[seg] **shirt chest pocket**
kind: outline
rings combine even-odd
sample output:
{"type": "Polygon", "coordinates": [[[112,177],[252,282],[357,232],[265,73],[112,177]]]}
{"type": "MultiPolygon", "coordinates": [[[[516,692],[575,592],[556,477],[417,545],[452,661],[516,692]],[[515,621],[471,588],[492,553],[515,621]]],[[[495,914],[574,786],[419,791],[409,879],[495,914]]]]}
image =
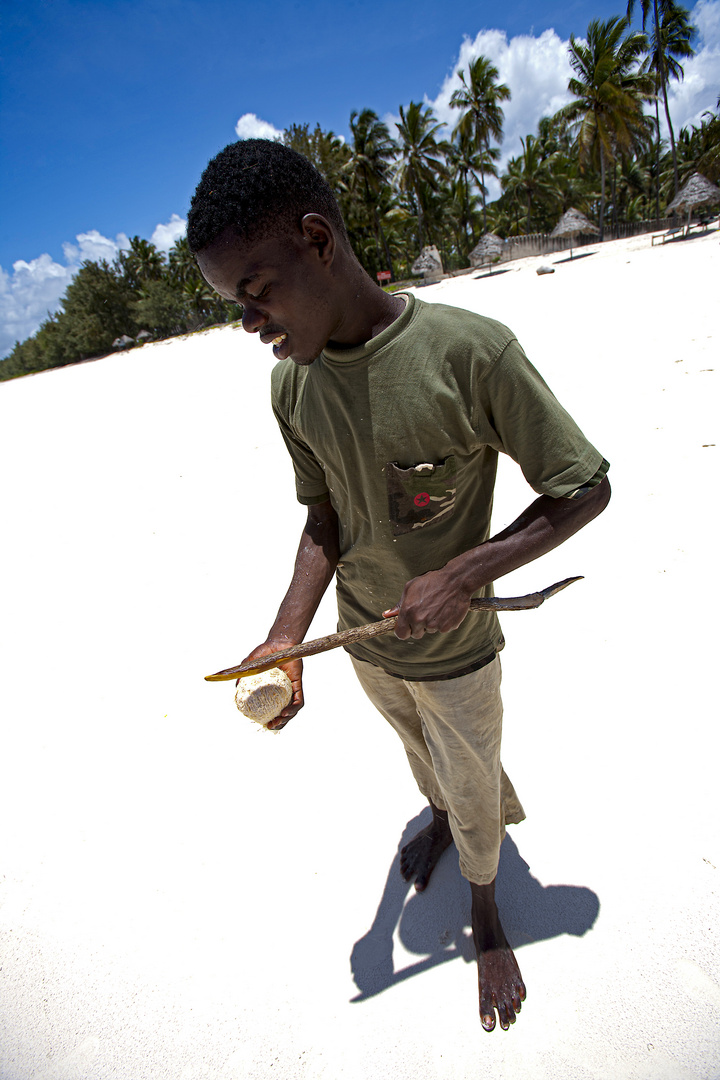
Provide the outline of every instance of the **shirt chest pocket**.
{"type": "Polygon", "coordinates": [[[454,511],[456,494],[456,460],[453,454],[439,464],[425,463],[403,468],[392,462],[387,463],[385,468],[387,481],[390,520],[394,536],[400,536],[449,518],[454,511]]]}

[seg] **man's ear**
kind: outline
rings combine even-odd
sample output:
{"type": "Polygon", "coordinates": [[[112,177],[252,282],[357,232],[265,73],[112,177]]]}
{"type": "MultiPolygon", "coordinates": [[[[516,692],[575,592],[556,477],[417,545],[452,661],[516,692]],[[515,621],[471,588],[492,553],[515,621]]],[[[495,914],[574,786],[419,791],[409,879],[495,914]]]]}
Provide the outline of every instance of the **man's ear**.
{"type": "Polygon", "coordinates": [[[301,225],[302,234],[305,242],[315,248],[323,263],[330,265],[334,259],[336,248],[335,232],[327,219],[318,214],[307,214],[302,218],[301,225]]]}

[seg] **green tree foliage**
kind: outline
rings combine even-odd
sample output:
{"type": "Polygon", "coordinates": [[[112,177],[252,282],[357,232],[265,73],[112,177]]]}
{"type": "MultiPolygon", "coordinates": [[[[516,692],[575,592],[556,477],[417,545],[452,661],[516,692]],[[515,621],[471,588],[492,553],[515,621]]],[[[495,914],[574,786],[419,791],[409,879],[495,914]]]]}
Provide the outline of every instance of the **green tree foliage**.
{"type": "MultiPolygon", "coordinates": [[[[454,142],[449,145],[447,152],[448,171],[451,177],[450,192],[449,221],[453,230],[458,255],[462,264],[466,263],[470,251],[475,246],[478,203],[482,197],[483,216],[486,222],[487,215],[485,201],[486,189],[484,183],[483,163],[485,159],[485,151],[476,152],[470,135],[459,132],[454,142]],[[474,187],[482,196],[474,194],[474,187]]],[[[498,155],[499,151],[495,148],[490,148],[498,155]]]]}
{"type": "Polygon", "coordinates": [[[129,249],[121,251],[117,257],[115,266],[129,287],[135,290],[139,289],[148,282],[161,279],[165,270],[165,261],[163,255],[156,249],[152,243],[137,236],[130,238],[129,249]]]}
{"type": "Polygon", "coordinates": [[[693,172],[699,172],[714,183],[720,186],[720,97],[717,98],[717,114],[709,110],[704,113],[699,127],[693,126],[691,130],[683,128],[679,134],[678,146],[680,159],[679,170],[683,183],[693,172]]]}
{"type": "Polygon", "coordinates": [[[308,123],[301,125],[293,124],[283,132],[283,143],[307,157],[328,182],[344,212],[347,202],[347,187],[344,168],[350,157],[350,149],[343,141],[331,131],[324,132],[318,123],[312,132],[308,123]]]}
{"type": "Polygon", "coordinates": [[[167,277],[146,281],[131,304],[134,323],[150,333],[152,338],[159,339],[179,334],[191,328],[188,307],[185,295],[167,277]]]}
{"type": "Polygon", "coordinates": [[[503,113],[500,102],[511,98],[511,93],[506,84],[497,84],[498,70],[487,58],[480,56],[470,65],[467,82],[463,69],[458,73],[463,87],[454,91],[450,101],[451,107],[464,110],[453,134],[463,136],[470,141],[478,155],[478,165],[481,176],[479,184],[483,206],[483,229],[487,229],[484,175],[498,176],[490,149],[490,136],[499,142],[502,137],[503,113]]]}
{"type": "Polygon", "coordinates": [[[417,220],[418,243],[421,249],[428,240],[435,242],[437,237],[428,228],[428,213],[431,193],[439,191],[440,181],[447,173],[444,157],[444,147],[435,139],[443,126],[437,121],[432,108],[412,101],[406,111],[401,105],[399,109],[401,119],[397,126],[400,138],[399,160],[396,173],[396,180],[400,193],[409,197],[417,220]]]}
{"type": "Polygon", "coordinates": [[[560,111],[565,118],[576,125],[580,168],[600,163],[600,217],[601,240],[604,236],[607,167],[618,155],[626,154],[647,144],[650,134],[642,103],[654,98],[653,78],[639,70],[639,61],[646,50],[647,40],[644,34],[628,31],[629,21],[618,16],[603,22],[594,19],[587,28],[587,44],[570,35],[570,59],[575,75],[569,82],[569,89],[576,99],[560,111]]]}
{"type": "MultiPolygon", "coordinates": [[[[419,248],[430,241],[438,246],[446,269],[465,268],[480,232],[490,229],[505,237],[551,231],[564,211],[575,206],[601,225],[649,218],[654,203],[658,216],[674,195],[677,174],[683,183],[695,170],[720,184],[720,97],[715,111],[707,110],[699,125],[679,130],[675,154],[657,138],[657,125],[643,113],[643,104],[663,93],[661,78],[682,78],[679,60],[689,55],[692,32],[686,11],[671,0],[657,0],[660,36],[630,33],[627,18],[589,24],[586,43],[571,37],[570,52],[573,75],[569,87],[576,100],[521,139],[521,153],[510,159],[501,178],[502,197],[487,205],[486,177],[497,174],[498,149],[491,141],[502,137],[502,102],[508,99],[507,87],[497,86],[498,71],[482,56],[465,72],[451,104],[462,112],[451,142],[442,139],[442,126],[428,106],[415,102],[401,108],[396,141],[373,110],[352,111],[349,124],[352,139],[348,144],[319,126],[293,125],[284,132],[284,141],[307,156],[327,179],[338,198],[355,252],[371,277],[380,269],[390,269],[396,278],[408,278],[419,248]],[[611,215],[605,213],[608,184],[611,192],[611,215]]],[[[205,282],[184,237],[164,256],[150,242],[135,236],[113,262],[84,262],[66,290],[57,313],[48,317],[32,337],[18,344],[0,366],[0,380],[109,353],[117,338],[161,338],[239,319],[242,309],[221,299],[205,282]]]]}
{"type": "Polygon", "coordinates": [[[376,270],[387,268],[393,273],[393,261],[383,224],[384,214],[390,209],[392,196],[391,181],[391,165],[397,150],[387,127],[371,109],[365,109],[360,112],[352,111],[349,124],[353,139],[351,156],[344,167],[345,180],[348,193],[353,200],[357,209],[357,216],[362,225],[374,238],[376,270]]]}
{"type": "Polygon", "coordinates": [[[135,294],[131,285],[117,269],[103,260],[99,263],[86,261],[70,283],[62,300],[63,309],[57,320],[66,362],[98,356],[111,351],[113,340],[127,332],[129,327],[135,328],[130,308],[135,294]]]}
{"type": "Polygon", "coordinates": [[[533,223],[531,218],[534,202],[536,206],[541,199],[559,203],[558,190],[555,183],[553,168],[553,157],[543,157],[543,147],[538,138],[528,135],[525,139],[521,138],[522,154],[509,163],[508,174],[502,178],[502,188],[510,193],[514,199],[525,202],[526,218],[526,233],[533,233],[533,223]]]}
{"type": "MultiPolygon", "coordinates": [[[[669,110],[667,90],[670,79],[681,80],[685,75],[679,59],[692,57],[694,53],[691,43],[696,34],[696,29],[690,22],[689,12],[671,0],[641,0],[643,32],[645,31],[647,19],[652,6],[653,20],[649,52],[644,67],[654,77],[656,104],[656,121],[658,125],[658,154],[659,150],[659,126],[657,108],[657,95],[662,94],[665,113],[669,131],[673,164],[674,196],[679,192],[679,180],[675,139],[669,110]]],[[[627,9],[628,20],[632,17],[636,0],[628,0],[627,9]]]]}
{"type": "Polygon", "coordinates": [[[16,345],[8,358],[0,363],[0,380],[104,355],[112,351],[114,341],[125,336],[134,339],[143,331],[154,340],[240,318],[242,308],[223,300],[207,286],[184,239],[177,242],[167,259],[148,241],[133,237],[127,250],[121,251],[113,263],[85,261],[70,283],[61,301],[61,310],[46,320],[31,338],[16,345]]]}

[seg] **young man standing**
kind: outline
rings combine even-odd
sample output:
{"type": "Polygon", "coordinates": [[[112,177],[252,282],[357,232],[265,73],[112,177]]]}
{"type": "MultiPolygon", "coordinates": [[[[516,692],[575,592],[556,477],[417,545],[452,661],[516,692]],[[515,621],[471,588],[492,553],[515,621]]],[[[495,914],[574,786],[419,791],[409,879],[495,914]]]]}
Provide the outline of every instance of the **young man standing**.
{"type": "MultiPolygon", "coordinates": [[[[502,928],[493,894],[504,825],[521,821],[525,814],[500,761],[501,719],[499,652],[504,643],[496,615],[488,611],[467,616],[471,597],[492,594],[492,581],[552,550],[600,513],[610,497],[606,462],[561,407],[505,326],[460,309],[424,303],[410,294],[386,294],[366,274],[353,253],[338,206],[328,185],[304,157],[275,142],[249,140],[230,145],[207,166],[194,197],[188,221],[188,239],[205,279],[222,296],[243,305],[243,328],[271,346],[278,363],[272,375],[273,407],[295,468],[297,497],[309,509],[290,586],[266,640],[249,655],[255,659],[303,641],[325,589],[336,574],[340,630],[397,614],[396,632],[352,647],[352,662],[366,694],[401,736],[414,776],[432,808],[432,823],[402,850],[400,871],[422,891],[443,851],[454,841],[472,893],[472,928],[478,963],[481,1023],[486,1030],[513,1024],[527,992],[502,928]],[[490,537],[490,516],[498,452],[516,459],[539,497],[505,531],[490,537]]],[[[303,707],[301,662],[284,664],[293,684],[293,701],[269,726],[279,730],[303,707]]]]}

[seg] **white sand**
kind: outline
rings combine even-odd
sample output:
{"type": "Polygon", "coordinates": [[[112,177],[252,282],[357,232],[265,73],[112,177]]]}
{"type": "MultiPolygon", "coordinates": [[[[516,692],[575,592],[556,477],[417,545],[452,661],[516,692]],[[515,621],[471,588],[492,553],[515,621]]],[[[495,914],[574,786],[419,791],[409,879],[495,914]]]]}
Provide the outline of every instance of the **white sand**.
{"type": "MultiPolygon", "coordinates": [[[[612,463],[613,501],[604,515],[561,549],[499,583],[498,593],[514,595],[578,572],[587,577],[538,612],[506,615],[504,762],[529,813],[504,846],[499,890],[504,920],[528,986],[529,998],[514,1029],[485,1034],[478,1020],[465,884],[448,854],[423,897],[407,891],[394,862],[402,832],[424,810],[398,743],[360,693],[342,652],[306,661],[306,710],[274,738],[237,714],[232,683],[208,685],[202,675],[237,662],[263,637],[286,586],[303,517],[267,399],[271,355],[256,339],[227,328],[0,385],[0,452],[2,456],[2,682],[0,891],[2,1080],[410,1079],[715,1080],[720,1076],[720,848],[717,819],[718,761],[717,673],[718,295],[720,233],[651,250],[649,237],[615,243],[539,278],[535,266],[561,258],[523,260],[492,279],[461,278],[421,290],[422,298],[471,307],[509,323],[562,401],[612,463]]],[[[501,470],[495,524],[507,523],[534,497],[511,462],[501,470]]],[[[312,637],[335,628],[331,595],[318,612],[312,637]]]]}

